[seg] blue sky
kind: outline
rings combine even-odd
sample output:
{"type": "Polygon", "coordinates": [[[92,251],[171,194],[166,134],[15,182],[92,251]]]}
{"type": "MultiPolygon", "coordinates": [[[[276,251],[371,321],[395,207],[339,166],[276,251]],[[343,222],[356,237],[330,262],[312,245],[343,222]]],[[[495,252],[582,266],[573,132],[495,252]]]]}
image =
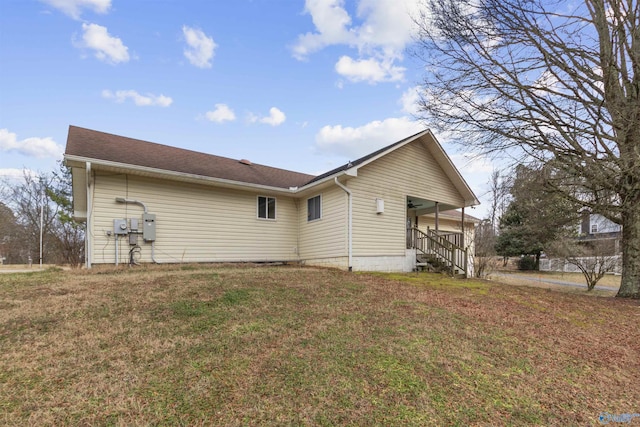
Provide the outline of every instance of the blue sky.
{"type": "MultiPolygon", "coordinates": [[[[423,71],[420,62],[406,53],[412,42],[412,15],[418,14],[420,0],[288,0],[198,0],[0,0],[0,178],[10,179],[24,169],[46,172],[54,169],[64,150],[68,126],[72,125],[253,162],[313,174],[321,173],[417,132],[426,126],[414,120],[416,93],[423,71]]],[[[482,159],[469,159],[464,150],[439,135],[442,144],[478,197],[483,200],[492,163],[482,159]]],[[[482,218],[483,207],[469,213],[482,218]]]]}

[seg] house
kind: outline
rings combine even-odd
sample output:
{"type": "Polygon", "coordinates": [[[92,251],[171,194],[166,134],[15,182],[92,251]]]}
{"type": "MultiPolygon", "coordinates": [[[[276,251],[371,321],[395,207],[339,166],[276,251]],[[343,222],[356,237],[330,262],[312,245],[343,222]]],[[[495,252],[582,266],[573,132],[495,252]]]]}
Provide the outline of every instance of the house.
{"type": "Polygon", "coordinates": [[[439,212],[463,209],[480,203],[431,132],[425,130],[319,176],[314,176],[257,164],[247,160],[236,160],[86,129],[70,125],[64,161],[72,170],[74,217],[87,223],[86,265],[138,262],[174,263],[189,262],[292,262],[362,271],[413,271],[421,262],[420,256],[431,250],[437,258],[445,259],[451,271],[468,272],[466,232],[456,234],[456,241],[439,234],[439,212]],[[431,214],[434,226],[425,230],[426,219],[431,214]]]}
{"type": "Polygon", "coordinates": [[[581,219],[576,228],[577,234],[575,240],[581,248],[580,252],[570,254],[563,258],[549,258],[541,259],[539,267],[540,271],[553,271],[577,273],[581,273],[583,268],[591,269],[603,268],[609,273],[622,274],[622,255],[621,251],[622,227],[600,214],[595,214],[586,209],[581,212],[581,219]]]}
{"type": "MultiPolygon", "coordinates": [[[[464,226],[461,219],[461,211],[457,210],[450,210],[448,211],[442,211],[438,212],[438,224],[439,234],[443,235],[448,234],[452,235],[451,240],[458,239],[457,244],[460,246],[465,246],[461,243],[466,242],[467,247],[472,247],[475,234],[475,229],[481,220],[471,215],[465,213],[464,218],[464,226]],[[464,236],[461,235],[464,231],[464,236]]],[[[436,212],[422,215],[416,219],[417,225],[420,230],[426,233],[436,228],[436,212]]]]}
{"type": "MultiPolygon", "coordinates": [[[[435,212],[415,216],[413,228],[408,227],[407,242],[407,249],[416,248],[416,268],[426,268],[432,271],[439,271],[443,269],[451,272],[463,271],[467,274],[472,273],[473,265],[469,260],[475,253],[474,241],[476,225],[481,221],[477,218],[457,210],[443,211],[436,210],[435,212]],[[457,247],[467,250],[453,250],[457,247]],[[451,262],[446,261],[451,257],[451,262]]],[[[413,200],[409,200],[408,207],[414,205],[413,200]]],[[[410,208],[408,218],[413,216],[410,208]]]]}
{"type": "Polygon", "coordinates": [[[582,218],[578,233],[579,235],[578,240],[587,244],[597,242],[607,252],[613,254],[619,254],[621,251],[622,225],[617,224],[600,214],[595,214],[585,210],[582,213],[582,218]]]}

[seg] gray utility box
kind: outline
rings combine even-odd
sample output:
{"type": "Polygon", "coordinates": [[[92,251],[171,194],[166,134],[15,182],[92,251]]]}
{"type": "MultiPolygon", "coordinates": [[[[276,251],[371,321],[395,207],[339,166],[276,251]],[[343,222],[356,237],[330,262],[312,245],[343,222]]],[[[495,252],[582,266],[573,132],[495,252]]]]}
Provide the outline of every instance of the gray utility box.
{"type": "Polygon", "coordinates": [[[146,213],[142,215],[143,223],[143,239],[148,242],[156,240],[156,214],[150,214],[146,213]]]}
{"type": "Polygon", "coordinates": [[[129,235],[129,244],[133,246],[137,245],[138,243],[138,234],[132,233],[130,234],[129,235]]]}
{"type": "Polygon", "coordinates": [[[113,231],[115,235],[124,235],[128,234],[128,230],[127,221],[126,219],[115,219],[113,220],[114,228],[113,226],[113,231]]]}

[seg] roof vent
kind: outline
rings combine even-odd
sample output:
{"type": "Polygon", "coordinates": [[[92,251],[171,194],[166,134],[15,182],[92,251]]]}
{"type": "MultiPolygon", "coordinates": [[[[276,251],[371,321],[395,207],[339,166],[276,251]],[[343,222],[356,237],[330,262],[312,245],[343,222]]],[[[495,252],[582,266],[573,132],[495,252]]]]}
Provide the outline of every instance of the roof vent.
{"type": "Polygon", "coordinates": [[[238,162],[245,165],[252,165],[252,162],[246,159],[242,159],[238,162]]]}

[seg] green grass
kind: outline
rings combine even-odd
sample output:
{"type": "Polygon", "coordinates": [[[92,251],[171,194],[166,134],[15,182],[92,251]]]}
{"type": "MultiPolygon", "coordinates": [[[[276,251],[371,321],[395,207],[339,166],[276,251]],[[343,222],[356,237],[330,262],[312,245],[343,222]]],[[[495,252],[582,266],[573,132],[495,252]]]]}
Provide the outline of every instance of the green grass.
{"type": "Polygon", "coordinates": [[[639,413],[640,391],[640,333],[637,326],[640,310],[638,302],[601,298],[427,274],[353,274],[333,270],[291,267],[217,266],[169,266],[0,275],[0,423],[7,425],[564,425],[596,425],[599,413],[639,413]]]}

